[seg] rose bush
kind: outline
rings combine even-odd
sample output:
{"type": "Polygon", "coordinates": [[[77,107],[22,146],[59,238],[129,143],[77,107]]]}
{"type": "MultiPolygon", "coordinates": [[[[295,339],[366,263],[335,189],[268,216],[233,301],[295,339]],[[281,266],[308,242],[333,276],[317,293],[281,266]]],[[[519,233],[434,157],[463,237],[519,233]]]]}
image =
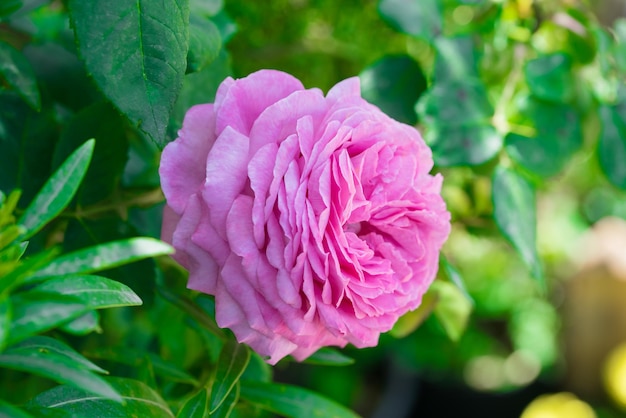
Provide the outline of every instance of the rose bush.
{"type": "Polygon", "coordinates": [[[188,111],[178,138],[164,148],[160,169],[162,187],[167,200],[163,224],[163,238],[177,249],[175,259],[190,271],[188,287],[215,296],[217,325],[230,328],[240,342],[246,343],[273,363],[290,354],[300,361],[324,346],[376,346],[380,332],[388,331],[402,314],[419,306],[422,296],[436,275],[439,251],[450,231],[450,217],[440,193],[442,177],[429,175],[433,163],[431,153],[415,128],[396,122],[361,98],[358,78],[347,79],[333,87],[325,97],[319,89],[305,89],[297,79],[279,71],[263,70],[238,80],[226,79],[219,87],[214,104],[197,105],[188,111]]]}

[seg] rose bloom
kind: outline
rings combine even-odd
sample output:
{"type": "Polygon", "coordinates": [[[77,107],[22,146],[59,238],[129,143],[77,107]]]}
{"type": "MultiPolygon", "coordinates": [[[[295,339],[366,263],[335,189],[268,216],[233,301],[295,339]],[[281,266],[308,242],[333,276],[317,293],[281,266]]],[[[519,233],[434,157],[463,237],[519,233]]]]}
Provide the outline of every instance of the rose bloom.
{"type": "Polygon", "coordinates": [[[187,112],[179,137],[164,148],[160,168],[162,187],[167,200],[163,223],[163,238],[176,248],[175,259],[190,272],[188,288],[215,295],[217,324],[232,329],[239,342],[246,343],[273,364],[289,354],[300,361],[325,346],[375,347],[381,332],[389,331],[400,316],[418,307],[438,268],[439,250],[450,232],[450,217],[440,193],[443,177],[429,175],[433,163],[431,151],[413,127],[395,121],[361,98],[358,78],[341,81],[324,96],[319,89],[305,89],[299,81],[286,73],[263,69],[240,80],[226,79],[219,87],[214,104],[195,105],[187,112]]]}

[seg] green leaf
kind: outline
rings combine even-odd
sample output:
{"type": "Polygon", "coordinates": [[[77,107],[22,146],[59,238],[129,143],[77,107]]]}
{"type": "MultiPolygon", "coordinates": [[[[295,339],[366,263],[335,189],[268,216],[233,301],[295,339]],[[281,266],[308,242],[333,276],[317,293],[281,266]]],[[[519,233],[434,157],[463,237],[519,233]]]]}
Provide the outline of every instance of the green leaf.
{"type": "Polygon", "coordinates": [[[250,352],[247,346],[238,343],[233,339],[229,339],[224,345],[218,359],[213,386],[212,385],[209,406],[210,413],[215,412],[224,401],[240,378],[247,366],[250,360],[250,352]]]}
{"type": "Polygon", "coordinates": [[[391,117],[401,122],[413,125],[417,122],[417,116],[415,112],[415,104],[420,96],[426,89],[426,78],[419,64],[408,55],[393,55],[383,57],[363,70],[359,76],[361,83],[361,91],[364,99],[374,104],[391,117]]]}
{"type": "Polygon", "coordinates": [[[432,313],[438,301],[438,294],[430,290],[423,295],[421,304],[419,305],[417,309],[408,312],[401,316],[391,330],[389,331],[390,335],[396,338],[403,338],[414,332],[432,313]]]}
{"type": "Polygon", "coordinates": [[[22,227],[17,225],[10,225],[0,231],[0,249],[3,249],[12,243],[26,231],[22,227]]]}
{"type": "Polygon", "coordinates": [[[27,59],[18,51],[10,45],[4,42],[0,41],[0,79],[4,79],[8,84],[15,89],[18,93],[33,109],[38,111],[41,107],[41,100],[36,78],[32,68],[27,59]]]}
{"type": "Polygon", "coordinates": [[[469,77],[462,80],[455,80],[437,83],[423,95],[415,108],[426,124],[445,127],[472,124],[487,124],[495,111],[489,101],[485,87],[479,79],[469,77]]]}
{"type": "Polygon", "coordinates": [[[23,410],[0,399],[0,417],[7,418],[32,418],[32,416],[23,410]]]}
{"type": "Polygon", "coordinates": [[[466,328],[473,306],[471,302],[461,290],[454,284],[439,280],[436,280],[430,287],[437,295],[438,300],[434,308],[434,314],[441,324],[449,338],[456,343],[459,340],[466,328]]]}
{"type": "Polygon", "coordinates": [[[0,18],[2,18],[8,16],[22,7],[22,0],[3,0],[3,1],[0,5],[0,18]]]}
{"type": "Polygon", "coordinates": [[[569,161],[573,153],[580,149],[583,143],[583,136],[580,118],[576,110],[572,107],[560,104],[554,104],[540,101],[531,96],[523,98],[519,106],[519,114],[512,118],[513,125],[523,126],[525,130],[532,131],[527,134],[511,133],[506,136],[506,149],[511,158],[528,171],[542,178],[548,178],[560,172],[569,161]]]}
{"type": "Polygon", "coordinates": [[[32,272],[46,265],[59,253],[59,248],[54,247],[38,253],[22,262],[8,274],[0,275],[0,294],[6,293],[19,286],[31,276],[32,272]]]}
{"type": "Polygon", "coordinates": [[[569,55],[562,53],[554,53],[556,54],[545,55],[532,60],[528,61],[524,69],[527,84],[532,94],[541,99],[556,102],[570,102],[574,96],[576,84],[572,72],[572,60],[569,55]]]}
{"type": "Polygon", "coordinates": [[[112,268],[144,259],[173,253],[173,248],[164,242],[152,238],[138,237],[105,243],[66,254],[60,256],[32,275],[31,279],[53,276],[59,276],[76,273],[89,273],[112,268]]]}
{"type": "Polygon", "coordinates": [[[71,296],[61,295],[54,293],[43,292],[35,290],[21,293],[12,296],[13,315],[13,319],[9,333],[9,345],[39,333],[50,330],[83,314],[90,308],[76,298],[71,296]]]}
{"type": "Polygon", "coordinates": [[[310,356],[303,362],[316,365],[333,366],[345,366],[350,365],[355,363],[354,359],[345,355],[339,351],[331,348],[326,347],[320,349],[310,356]]]}
{"type": "Polygon", "coordinates": [[[187,67],[186,72],[189,73],[200,71],[216,59],[222,47],[222,41],[219,30],[215,24],[208,18],[193,14],[194,15],[190,15],[189,38],[189,49],[187,57],[187,67]]]}
{"type": "Polygon", "coordinates": [[[604,105],[599,107],[599,113],[602,124],[600,139],[598,143],[598,157],[603,171],[610,182],[621,189],[626,190],[626,125],[622,116],[618,113],[616,108],[604,105]]]}
{"type": "Polygon", "coordinates": [[[436,37],[435,42],[436,57],[435,61],[434,76],[436,83],[455,81],[462,81],[469,78],[479,79],[478,66],[479,57],[478,50],[471,35],[462,35],[464,36],[446,37],[436,37]]]}
{"type": "Polygon", "coordinates": [[[7,294],[0,294],[0,354],[4,349],[9,337],[9,330],[11,326],[12,318],[13,317],[12,312],[11,300],[7,294]]]}
{"type": "Polygon", "coordinates": [[[310,418],[319,417],[348,418],[358,418],[359,416],[345,407],[318,394],[309,390],[289,385],[246,381],[241,381],[241,398],[264,409],[289,418],[310,418]]]}
{"type": "Polygon", "coordinates": [[[65,124],[54,152],[53,159],[53,167],[59,166],[68,155],[90,138],[94,138],[96,143],[88,170],[80,187],[76,194],[76,200],[82,206],[87,206],[101,201],[111,196],[119,182],[127,160],[128,150],[128,141],[126,135],[127,123],[117,110],[112,107],[109,103],[101,101],[81,110],[77,113],[65,124]]]}
{"type": "Polygon", "coordinates": [[[70,202],[77,190],[85,174],[91,158],[95,144],[93,140],[89,140],[74,152],[50,178],[25,211],[19,220],[19,224],[25,227],[27,232],[22,239],[27,239],[36,233],[61,212],[70,202]]]}
{"type": "Polygon", "coordinates": [[[87,359],[67,345],[56,339],[44,336],[35,336],[14,345],[7,349],[6,354],[18,354],[27,355],[31,354],[38,355],[37,353],[52,353],[57,356],[64,357],[69,361],[86,370],[98,373],[108,374],[108,372],[87,359]]]}
{"type": "Polygon", "coordinates": [[[95,396],[81,389],[65,385],[55,387],[38,395],[30,401],[29,406],[55,408],[77,416],[86,417],[135,417],[170,418],[174,417],[167,405],[157,393],[141,382],[130,379],[110,378],[106,380],[121,397],[124,404],[117,403],[105,397],[95,396]]]}
{"type": "Polygon", "coordinates": [[[474,302],[466,287],[464,283],[461,275],[457,269],[441,254],[440,259],[443,269],[446,274],[448,278],[465,296],[473,306],[474,302]]]}
{"type": "Polygon", "coordinates": [[[423,0],[419,1],[393,0],[380,0],[378,7],[380,13],[384,20],[388,22],[393,28],[403,33],[419,38],[429,40],[439,35],[442,31],[443,17],[442,3],[438,0],[423,0]]]}
{"type": "Polygon", "coordinates": [[[435,163],[440,166],[453,166],[478,165],[486,162],[495,157],[502,147],[503,139],[493,126],[486,124],[475,124],[477,125],[442,126],[433,127],[426,132],[425,139],[427,143],[431,146],[435,163]]]}
{"type": "Polygon", "coordinates": [[[233,389],[229,393],[219,407],[213,412],[209,413],[209,417],[214,418],[226,418],[230,417],[233,410],[237,404],[240,396],[240,382],[237,382],[233,389]]]}
{"type": "Polygon", "coordinates": [[[91,309],[100,309],[123,306],[135,306],[143,304],[141,300],[128,286],[121,283],[103,277],[90,275],[67,275],[60,277],[52,278],[37,286],[36,289],[41,291],[73,296],[77,299],[81,301],[91,309]]]}
{"type": "Polygon", "coordinates": [[[90,1],[72,0],[70,4],[70,12],[80,52],[88,71],[102,91],[133,123],[150,136],[153,141],[162,144],[172,107],[180,90],[187,63],[189,9],[187,0],[165,0],[161,1],[139,0],[132,2],[124,0],[94,0],[90,1]]]}
{"type": "Polygon", "coordinates": [[[13,354],[6,353],[0,355],[0,367],[2,367],[25,372],[48,378],[61,383],[74,386],[79,390],[93,394],[109,399],[113,402],[121,402],[122,400],[116,391],[103,379],[65,356],[59,355],[53,352],[34,350],[29,352],[23,351],[13,354]]]}
{"type": "Polygon", "coordinates": [[[493,202],[495,222],[502,233],[513,245],[531,271],[532,276],[543,286],[543,273],[536,246],[536,214],[535,189],[523,176],[510,168],[498,167],[495,171],[493,177],[493,202]]]}
{"type": "Polygon", "coordinates": [[[207,388],[203,388],[195,394],[186,401],[176,416],[176,418],[203,418],[207,417],[209,413],[208,406],[208,393],[207,388]]]}
{"type": "Polygon", "coordinates": [[[62,324],[59,329],[70,334],[74,335],[83,336],[93,332],[101,332],[100,321],[100,314],[96,311],[90,311],[69,322],[62,324]]]}

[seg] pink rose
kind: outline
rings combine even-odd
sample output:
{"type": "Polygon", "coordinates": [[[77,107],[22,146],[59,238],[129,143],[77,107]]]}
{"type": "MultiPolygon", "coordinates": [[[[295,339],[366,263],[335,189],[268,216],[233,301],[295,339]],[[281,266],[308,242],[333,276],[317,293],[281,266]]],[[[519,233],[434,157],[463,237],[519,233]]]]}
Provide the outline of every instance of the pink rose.
{"type": "Polygon", "coordinates": [[[450,232],[450,217],[440,193],[442,177],[428,174],[433,165],[431,152],[415,129],[395,121],[361,98],[358,78],[341,81],[325,95],[318,89],[305,89],[297,79],[280,71],[262,70],[240,80],[226,79],[219,88],[214,104],[197,105],[188,111],[178,138],[163,150],[160,171],[162,186],[167,202],[163,224],[163,238],[177,249],[175,259],[190,271],[188,288],[215,295],[217,325],[230,328],[240,342],[247,344],[274,364],[288,354],[301,361],[323,346],[376,346],[380,332],[387,332],[401,315],[420,306],[422,296],[437,274],[439,250],[450,232]]]}

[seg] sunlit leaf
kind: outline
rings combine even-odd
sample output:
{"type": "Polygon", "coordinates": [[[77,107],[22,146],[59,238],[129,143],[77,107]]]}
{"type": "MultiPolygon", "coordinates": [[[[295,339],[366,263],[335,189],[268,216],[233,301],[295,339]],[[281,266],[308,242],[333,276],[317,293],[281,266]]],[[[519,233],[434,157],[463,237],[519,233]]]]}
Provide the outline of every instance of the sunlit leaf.
{"type": "Polygon", "coordinates": [[[438,295],[436,292],[429,290],[423,295],[421,304],[417,309],[408,312],[401,316],[389,332],[389,334],[396,338],[404,338],[412,333],[431,315],[438,301],[438,295]]]}
{"type": "Polygon", "coordinates": [[[110,242],[80,250],[60,256],[31,276],[31,280],[36,278],[65,275],[75,273],[90,273],[119,266],[144,259],[173,253],[173,248],[164,242],[150,238],[139,237],[110,242]]]}
{"type": "Polygon", "coordinates": [[[518,173],[510,168],[498,167],[493,176],[493,194],[494,216],[495,222],[502,233],[513,245],[531,271],[532,276],[543,286],[543,273],[536,246],[536,212],[535,189],[527,180],[518,173]]]}
{"type": "Polygon", "coordinates": [[[75,387],[64,385],[53,388],[36,396],[29,404],[29,406],[45,407],[63,410],[75,416],[92,417],[133,417],[170,418],[174,417],[167,405],[157,393],[141,382],[132,379],[110,378],[106,380],[119,394],[124,404],[117,403],[105,397],[97,396],[75,387]]]}
{"type": "Polygon", "coordinates": [[[289,418],[304,418],[323,417],[346,418],[358,418],[359,416],[345,407],[318,394],[309,390],[289,385],[246,381],[242,381],[240,394],[241,398],[264,409],[289,418]]]}
{"type": "Polygon", "coordinates": [[[246,368],[250,360],[250,352],[247,346],[238,343],[233,339],[229,339],[224,345],[218,359],[216,371],[209,402],[209,409],[211,413],[215,412],[225,400],[236,384],[246,368]]]}
{"type": "Polygon", "coordinates": [[[35,234],[62,211],[70,202],[77,190],[87,169],[94,149],[95,141],[90,139],[74,152],[49,179],[19,219],[19,224],[25,227],[27,232],[23,237],[24,240],[35,234]]]}
{"type": "Polygon", "coordinates": [[[11,87],[15,89],[26,102],[35,110],[39,110],[41,106],[41,100],[36,79],[30,64],[24,56],[10,45],[4,42],[0,41],[0,79],[4,79],[11,87]]]}
{"type": "Polygon", "coordinates": [[[37,290],[74,296],[79,300],[92,309],[99,309],[123,306],[134,306],[143,304],[141,300],[130,288],[123,284],[100,276],[84,275],[65,275],[47,280],[36,287],[37,290]]]}
{"type": "Polygon", "coordinates": [[[187,63],[189,9],[187,0],[168,0],[157,2],[146,0],[131,2],[124,0],[72,0],[69,7],[80,52],[89,72],[107,97],[137,126],[158,143],[163,143],[170,112],[181,87],[187,63]]]}
{"type": "Polygon", "coordinates": [[[90,308],[75,297],[33,290],[12,296],[11,300],[13,308],[13,319],[9,333],[9,345],[39,333],[50,330],[87,312],[90,308]]]}
{"type": "Polygon", "coordinates": [[[472,310],[472,303],[458,287],[451,283],[440,280],[436,280],[430,287],[437,295],[437,302],[434,308],[434,313],[446,332],[449,338],[453,341],[458,341],[465,330],[472,310]]]}

